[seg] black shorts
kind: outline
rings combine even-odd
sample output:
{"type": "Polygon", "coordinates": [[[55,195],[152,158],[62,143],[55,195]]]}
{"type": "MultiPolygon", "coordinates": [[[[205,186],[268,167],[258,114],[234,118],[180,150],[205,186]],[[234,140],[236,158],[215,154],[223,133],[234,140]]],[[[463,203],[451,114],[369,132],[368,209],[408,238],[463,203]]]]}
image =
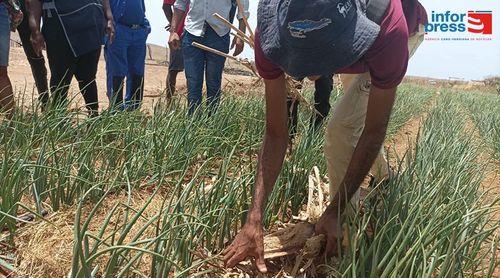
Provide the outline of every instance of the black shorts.
{"type": "Polygon", "coordinates": [[[172,50],[170,51],[169,64],[169,71],[176,71],[181,72],[179,71],[184,71],[184,60],[183,55],[182,48],[181,48],[177,50],[172,50]]]}

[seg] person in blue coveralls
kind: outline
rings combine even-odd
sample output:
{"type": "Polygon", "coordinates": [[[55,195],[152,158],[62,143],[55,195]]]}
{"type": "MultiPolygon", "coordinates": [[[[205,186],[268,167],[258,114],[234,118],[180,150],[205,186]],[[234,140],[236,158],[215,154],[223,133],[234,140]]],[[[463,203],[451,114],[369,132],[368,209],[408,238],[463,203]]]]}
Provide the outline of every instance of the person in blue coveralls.
{"type": "Polygon", "coordinates": [[[105,46],[105,52],[107,75],[107,90],[111,108],[122,110],[135,110],[139,108],[142,102],[144,89],[144,80],[146,49],[146,42],[151,29],[145,14],[146,9],[144,0],[110,0],[110,4],[115,22],[116,29],[115,40],[112,42],[106,39],[105,46]],[[127,80],[125,87],[125,79],[127,80]]]}

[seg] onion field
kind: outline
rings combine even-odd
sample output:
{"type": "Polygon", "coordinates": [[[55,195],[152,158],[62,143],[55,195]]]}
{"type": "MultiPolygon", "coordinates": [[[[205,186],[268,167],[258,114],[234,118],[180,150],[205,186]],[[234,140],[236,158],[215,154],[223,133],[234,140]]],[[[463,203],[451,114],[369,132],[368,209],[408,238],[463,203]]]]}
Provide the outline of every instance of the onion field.
{"type": "MultiPolygon", "coordinates": [[[[239,96],[226,92],[218,112],[209,117],[202,114],[188,119],[184,105],[174,104],[169,107],[158,105],[146,112],[114,113],[104,111],[100,117],[88,120],[78,111],[57,110],[42,115],[32,107],[17,110],[13,123],[0,123],[0,276],[25,277],[257,277],[250,263],[226,270],[219,255],[242,226],[251,201],[257,156],[264,130],[265,119],[262,89],[257,88],[246,96],[239,96]]],[[[345,218],[345,247],[340,257],[317,257],[312,264],[299,264],[294,256],[268,261],[271,277],[498,277],[500,245],[499,237],[500,217],[500,96],[494,93],[458,91],[406,84],[400,87],[386,142],[386,149],[397,175],[387,184],[369,189],[355,213],[345,218]]],[[[299,134],[292,152],[287,155],[283,169],[268,203],[265,216],[266,231],[275,231],[289,223],[295,223],[307,205],[310,174],[314,166],[319,169],[321,182],[328,184],[326,164],[323,154],[324,133],[309,130],[310,111],[303,104],[300,113],[299,134]]],[[[332,95],[332,104],[340,97],[339,91],[332,95]]]]}

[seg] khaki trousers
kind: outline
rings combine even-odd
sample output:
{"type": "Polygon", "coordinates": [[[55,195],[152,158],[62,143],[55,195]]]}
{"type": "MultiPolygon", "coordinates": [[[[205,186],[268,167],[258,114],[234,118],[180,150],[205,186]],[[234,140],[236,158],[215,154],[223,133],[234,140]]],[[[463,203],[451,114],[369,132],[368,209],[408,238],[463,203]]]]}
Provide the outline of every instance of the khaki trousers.
{"type": "MultiPolygon", "coordinates": [[[[324,150],[327,161],[328,171],[330,182],[330,193],[331,199],[336,194],[337,190],[345,175],[353,153],[364,128],[371,81],[369,72],[360,74],[344,74],[340,76],[344,91],[344,95],[336,105],[333,111],[333,115],[327,127],[324,150]]],[[[383,147],[379,153],[370,172],[375,178],[377,182],[389,178],[389,167],[383,147]]],[[[409,54],[410,58],[424,39],[424,26],[421,25],[417,33],[409,38],[409,54]]],[[[359,190],[351,201],[354,202],[359,202],[359,190]]]]}

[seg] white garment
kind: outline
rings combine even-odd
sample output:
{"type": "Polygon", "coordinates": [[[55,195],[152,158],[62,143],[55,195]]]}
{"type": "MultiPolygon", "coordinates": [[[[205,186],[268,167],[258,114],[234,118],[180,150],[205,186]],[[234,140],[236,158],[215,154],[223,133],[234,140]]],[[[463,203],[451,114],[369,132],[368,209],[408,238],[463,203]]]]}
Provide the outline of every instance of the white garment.
{"type": "MultiPolygon", "coordinates": [[[[370,89],[371,79],[369,72],[360,74],[342,74],[341,79],[344,90],[344,94],[337,104],[333,111],[333,115],[327,127],[324,150],[327,161],[328,171],[330,183],[330,196],[333,198],[337,192],[341,182],[342,182],[353,154],[364,128],[370,89]]],[[[371,174],[375,176],[376,181],[381,181],[388,178],[389,174],[388,162],[382,147],[371,169],[371,174]]],[[[425,26],[421,25],[418,33],[409,38],[408,46],[410,58],[413,55],[418,47],[423,42],[425,26]]],[[[351,200],[354,205],[359,201],[359,190],[351,200]]]]}
{"type": "MultiPolygon", "coordinates": [[[[205,23],[208,23],[220,37],[224,36],[230,32],[230,27],[227,26],[218,19],[213,16],[214,13],[217,13],[229,21],[229,16],[232,5],[232,0],[177,0],[174,5],[174,8],[184,11],[186,11],[189,5],[189,10],[185,22],[185,30],[195,36],[203,36],[205,32],[205,23]]],[[[249,0],[240,0],[243,7],[245,17],[249,18],[249,0]]],[[[242,19],[237,11],[236,13],[238,19],[242,19]]]]}

